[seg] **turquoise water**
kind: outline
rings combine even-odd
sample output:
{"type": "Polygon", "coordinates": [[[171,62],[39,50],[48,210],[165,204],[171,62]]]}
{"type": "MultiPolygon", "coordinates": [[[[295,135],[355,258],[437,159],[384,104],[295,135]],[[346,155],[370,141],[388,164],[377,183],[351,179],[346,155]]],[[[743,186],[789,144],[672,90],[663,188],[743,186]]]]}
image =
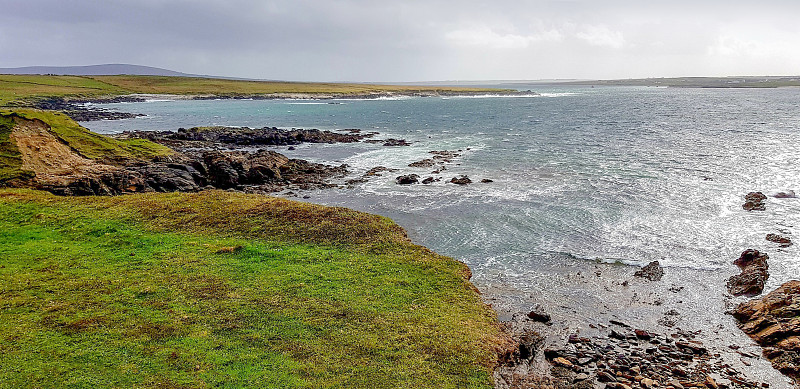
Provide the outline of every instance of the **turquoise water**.
{"type": "Polygon", "coordinates": [[[289,156],[350,165],[355,176],[378,165],[400,170],[351,189],[338,189],[309,193],[313,202],[342,205],[391,217],[407,228],[414,241],[466,262],[473,270],[478,286],[500,280],[509,285],[529,285],[537,271],[558,261],[598,261],[640,265],[657,259],[668,269],[726,270],[742,250],[753,247],[770,253],[772,275],[770,288],[800,274],[797,245],[784,250],[764,240],[766,233],[780,233],[800,242],[800,199],[768,199],[767,212],[743,212],[743,195],[752,190],[769,194],[800,188],[800,89],[556,88],[520,86],[540,92],[541,96],[312,101],[288,100],[153,101],[102,106],[147,115],[138,119],[83,123],[101,134],[132,130],[166,130],[203,125],[266,126],[330,129],[358,128],[414,142],[411,147],[391,148],[368,144],[344,145],[304,145],[293,151],[275,148],[289,156]],[[462,157],[441,174],[431,175],[431,169],[409,168],[407,164],[430,156],[428,150],[464,150],[462,157]],[[443,181],[427,186],[397,186],[393,179],[399,174],[441,177],[443,181]],[[445,181],[464,173],[476,181],[488,177],[495,182],[458,187],[445,181]]]}

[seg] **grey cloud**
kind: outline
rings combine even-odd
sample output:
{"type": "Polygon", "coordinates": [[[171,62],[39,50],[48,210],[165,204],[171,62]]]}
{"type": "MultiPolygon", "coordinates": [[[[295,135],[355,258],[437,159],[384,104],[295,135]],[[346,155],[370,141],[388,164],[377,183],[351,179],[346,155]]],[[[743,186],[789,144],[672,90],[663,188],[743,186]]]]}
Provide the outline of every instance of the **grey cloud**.
{"type": "Polygon", "coordinates": [[[26,0],[7,5],[0,17],[0,51],[13,54],[0,57],[0,66],[59,65],[122,62],[164,67],[186,72],[272,79],[386,81],[437,79],[544,78],[607,78],[685,75],[723,75],[729,72],[775,74],[799,71],[800,53],[781,53],[782,48],[800,47],[800,32],[794,19],[800,12],[800,2],[790,1],[648,1],[408,1],[312,0],[280,1],[231,0],[155,1],[26,0]]]}

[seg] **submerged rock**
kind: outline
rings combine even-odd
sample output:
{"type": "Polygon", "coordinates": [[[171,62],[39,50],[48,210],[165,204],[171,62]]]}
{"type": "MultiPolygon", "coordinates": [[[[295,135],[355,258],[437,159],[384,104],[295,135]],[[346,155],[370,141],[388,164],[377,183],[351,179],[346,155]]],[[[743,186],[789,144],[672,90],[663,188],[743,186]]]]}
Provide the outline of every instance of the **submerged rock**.
{"type": "Polygon", "coordinates": [[[766,207],[765,206],[765,202],[767,198],[762,192],[749,192],[745,197],[745,202],[742,206],[744,210],[751,211],[755,210],[760,211],[764,211],[766,207]]]}
{"type": "Polygon", "coordinates": [[[733,262],[742,270],[740,274],[730,277],[727,283],[728,290],[732,295],[737,296],[743,295],[752,296],[762,293],[765,283],[769,277],[767,259],[769,258],[767,254],[753,249],[749,249],[744,251],[738,259],[733,262]]]}
{"type": "Polygon", "coordinates": [[[640,270],[634,273],[634,276],[645,278],[651,281],[660,281],[664,274],[663,269],[660,265],[659,261],[653,261],[646,265],[640,270]]]}
{"type": "Polygon", "coordinates": [[[786,237],[776,234],[771,233],[766,235],[766,240],[776,243],[777,243],[781,246],[779,247],[788,247],[792,245],[793,243],[790,238],[786,237]]]}
{"type": "Polygon", "coordinates": [[[739,322],[739,327],[754,340],[763,347],[765,357],[770,360],[776,369],[798,381],[800,377],[800,281],[795,280],[785,283],[775,290],[760,299],[752,300],[738,305],[731,313],[739,322]]]}
{"type": "Polygon", "coordinates": [[[789,190],[785,192],[780,192],[774,195],[773,197],[778,198],[796,198],[796,195],[794,191],[790,190],[789,190]]]}

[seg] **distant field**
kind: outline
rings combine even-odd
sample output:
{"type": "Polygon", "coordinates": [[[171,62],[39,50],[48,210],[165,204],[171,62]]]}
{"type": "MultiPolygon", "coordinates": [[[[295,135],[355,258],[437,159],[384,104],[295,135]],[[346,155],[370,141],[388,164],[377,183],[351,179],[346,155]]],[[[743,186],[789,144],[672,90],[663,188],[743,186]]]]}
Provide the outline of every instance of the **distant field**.
{"type": "Polygon", "coordinates": [[[208,78],[154,76],[60,76],[38,75],[0,75],[0,106],[15,105],[25,105],[35,98],[46,97],[96,98],[137,93],[153,94],[202,95],[237,96],[248,95],[299,94],[356,95],[378,93],[423,93],[427,92],[448,93],[461,93],[503,91],[499,89],[472,88],[468,87],[409,86],[357,84],[286,82],[229,80],[208,78]]]}
{"type": "Polygon", "coordinates": [[[579,81],[560,83],[558,84],[580,85],[613,86],[659,86],[693,88],[771,88],[800,86],[800,76],[779,77],[773,76],[745,76],[741,77],[689,77],[667,78],[625,79],[619,80],[597,80],[579,81]]]}

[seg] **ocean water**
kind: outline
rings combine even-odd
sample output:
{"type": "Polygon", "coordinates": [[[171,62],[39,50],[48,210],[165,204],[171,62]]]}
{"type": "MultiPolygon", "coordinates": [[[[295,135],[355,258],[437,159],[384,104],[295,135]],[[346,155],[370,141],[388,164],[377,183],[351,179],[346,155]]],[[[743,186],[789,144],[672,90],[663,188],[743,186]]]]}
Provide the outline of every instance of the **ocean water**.
{"type": "Polygon", "coordinates": [[[412,98],[369,100],[254,100],[179,101],[155,100],[142,103],[109,104],[102,107],[147,114],[146,118],[83,123],[100,134],[131,130],[169,130],[200,125],[267,126],[330,129],[357,128],[381,133],[376,138],[399,137],[415,143],[409,147],[383,147],[379,145],[304,145],[293,152],[278,149],[289,156],[350,165],[355,175],[379,165],[400,170],[354,188],[313,193],[311,201],[341,205],[390,216],[406,227],[415,241],[468,263],[479,282],[497,277],[525,283],[525,270],[558,257],[639,265],[658,259],[666,268],[724,269],[744,249],[752,247],[771,253],[774,285],[800,274],[800,258],[796,248],[780,249],[765,240],[766,233],[778,233],[795,238],[800,221],[800,199],[769,199],[766,212],[743,212],[743,194],[759,190],[768,195],[795,189],[800,194],[800,89],[550,88],[523,87],[541,93],[522,97],[412,98]],[[409,168],[407,164],[428,157],[431,150],[463,150],[462,155],[440,175],[429,174],[433,169],[409,168]],[[443,178],[433,185],[397,186],[393,177],[409,173],[443,178]],[[464,187],[447,183],[451,177],[466,174],[477,182],[464,187]],[[477,183],[481,178],[493,179],[494,183],[477,183]]]}

